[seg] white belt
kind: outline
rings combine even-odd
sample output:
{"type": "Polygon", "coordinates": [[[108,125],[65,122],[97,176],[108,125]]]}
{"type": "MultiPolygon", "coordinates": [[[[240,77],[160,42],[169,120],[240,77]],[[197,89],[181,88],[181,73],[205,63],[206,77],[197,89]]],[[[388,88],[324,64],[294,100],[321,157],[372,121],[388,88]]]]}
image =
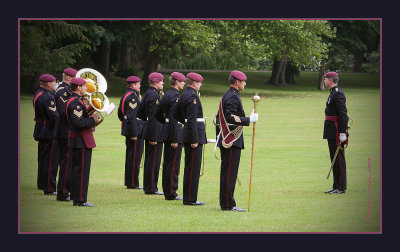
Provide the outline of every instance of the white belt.
{"type": "MultiPolygon", "coordinates": [[[[203,122],[204,123],[205,122],[205,118],[197,118],[197,122],[203,122]]],[[[185,122],[187,122],[187,119],[185,119],[185,122]]]]}
{"type": "MultiPolygon", "coordinates": [[[[169,118],[165,118],[165,122],[168,122],[169,124],[169,118]]],[[[177,122],[179,124],[183,124],[178,121],[177,122]]]]}

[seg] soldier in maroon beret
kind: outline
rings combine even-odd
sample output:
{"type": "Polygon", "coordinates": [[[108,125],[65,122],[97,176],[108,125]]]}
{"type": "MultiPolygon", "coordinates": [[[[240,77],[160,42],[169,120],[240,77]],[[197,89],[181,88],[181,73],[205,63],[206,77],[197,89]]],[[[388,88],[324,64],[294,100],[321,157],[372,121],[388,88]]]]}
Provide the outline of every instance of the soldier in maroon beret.
{"type": "Polygon", "coordinates": [[[141,102],[138,114],[138,118],[139,118],[145,121],[143,131],[143,137],[145,141],[145,155],[143,179],[143,187],[145,194],[154,195],[163,195],[163,192],[158,190],[158,180],[163,146],[163,142],[161,135],[162,124],[155,118],[155,113],[160,101],[160,96],[158,92],[162,91],[164,82],[163,83],[164,75],[153,71],[148,77],[150,86],[144,95],[141,102]]]}
{"type": "Polygon", "coordinates": [[[78,71],[72,68],[66,68],[63,72],[63,81],[58,86],[55,95],[55,99],[57,106],[57,110],[60,116],[60,124],[58,133],[59,159],[59,169],[57,187],[57,200],[62,201],[70,201],[70,185],[71,171],[67,167],[67,158],[69,157],[68,148],[68,129],[66,113],[66,104],[68,100],[72,95],[72,92],[70,88],[71,83],[71,79],[75,77],[78,71]]]}
{"type": "Polygon", "coordinates": [[[57,134],[59,123],[59,116],[54,98],[54,93],[56,86],[56,78],[48,73],[40,76],[39,80],[40,82],[40,87],[35,93],[33,101],[33,105],[35,117],[35,124],[33,136],[36,141],[38,141],[38,168],[37,185],[38,189],[43,190],[45,195],[56,195],[56,182],[58,163],[58,155],[57,134]]]}
{"type": "Polygon", "coordinates": [[[66,112],[68,127],[68,149],[69,156],[67,169],[71,170],[71,180],[70,197],[74,206],[95,206],[87,201],[88,187],[92,153],[92,149],[96,147],[96,146],[92,131],[92,127],[100,120],[94,113],[89,117],[85,106],[81,99],[86,93],[86,81],[82,78],[76,77],[71,79],[71,87],[72,95],[68,100],[66,104],[66,112]]]}
{"type": "Polygon", "coordinates": [[[174,118],[184,125],[182,132],[182,140],[185,152],[185,162],[183,184],[183,205],[190,205],[194,206],[205,205],[205,203],[197,200],[202,157],[203,145],[207,143],[205,128],[205,119],[203,116],[203,111],[199,96],[197,94],[202,85],[203,77],[199,74],[191,72],[187,76],[187,87],[180,97],[177,106],[174,118]]]}
{"type": "Polygon", "coordinates": [[[332,162],[337,148],[340,145],[339,151],[336,158],[333,168],[333,184],[332,188],[324,193],[337,194],[345,193],[347,181],[346,176],[346,166],[345,155],[343,145],[347,144],[348,133],[347,132],[349,119],[347,114],[346,101],[346,97],[343,91],[339,88],[338,83],[339,78],[337,72],[327,72],[324,77],[324,83],[326,87],[330,89],[330,93],[326,103],[324,127],[323,139],[327,139],[330,153],[331,162],[332,162]]]}
{"type": "Polygon", "coordinates": [[[258,114],[251,113],[250,117],[246,117],[239,93],[245,89],[247,77],[243,72],[235,70],[231,72],[229,78],[230,88],[223,96],[220,103],[216,121],[222,126],[222,131],[219,132],[219,127],[218,130],[217,145],[220,149],[221,157],[220,187],[219,200],[220,206],[222,210],[245,212],[245,210],[237,207],[234,197],[235,186],[240,162],[241,150],[244,149],[243,126],[249,126],[250,122],[254,122],[258,121],[258,114]],[[228,136],[234,136],[232,138],[228,136]]]}
{"type": "Polygon", "coordinates": [[[144,123],[141,119],[137,118],[138,111],[141,103],[139,96],[140,95],[141,79],[136,76],[129,76],[126,80],[127,90],[121,98],[120,101],[118,111],[118,117],[121,122],[121,135],[125,136],[126,151],[125,154],[125,174],[124,185],[129,189],[143,189],[143,187],[139,186],[139,179],[140,163],[142,158],[143,148],[143,138],[142,131],[144,123]]]}
{"type": "Polygon", "coordinates": [[[178,179],[180,167],[182,148],[182,124],[177,121],[174,116],[179,98],[179,91],[182,90],[185,84],[186,77],[182,73],[176,72],[172,72],[169,78],[171,87],[162,97],[156,111],[155,118],[163,124],[161,132],[161,136],[164,143],[164,155],[162,175],[162,184],[165,200],[183,200],[177,193],[178,185],[178,179]]]}

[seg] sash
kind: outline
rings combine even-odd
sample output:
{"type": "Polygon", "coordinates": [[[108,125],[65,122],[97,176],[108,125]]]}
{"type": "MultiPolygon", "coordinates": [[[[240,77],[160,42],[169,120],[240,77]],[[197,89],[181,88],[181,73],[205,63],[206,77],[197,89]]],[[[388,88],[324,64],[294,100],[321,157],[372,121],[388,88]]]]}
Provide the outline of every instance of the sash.
{"type": "Polygon", "coordinates": [[[219,128],[220,126],[220,132],[222,135],[222,140],[221,142],[224,148],[230,148],[235,141],[241,136],[243,131],[243,127],[242,125],[238,125],[235,129],[231,131],[228,126],[228,125],[224,116],[222,105],[222,98],[221,100],[218,112],[220,123],[219,128]]]}
{"type": "MultiPolygon", "coordinates": [[[[326,114],[325,119],[325,120],[329,121],[333,121],[335,123],[336,131],[336,145],[337,147],[340,143],[338,128],[338,117],[336,116],[327,116],[326,114]]],[[[346,131],[346,139],[343,144],[347,147],[348,143],[348,139],[349,135],[346,131]]]]}
{"type": "Polygon", "coordinates": [[[34,109],[35,119],[34,120],[36,121],[40,119],[36,119],[36,115],[35,106],[36,101],[39,97],[40,96],[44,93],[42,91],[40,92],[35,96],[33,104],[34,109]]]}

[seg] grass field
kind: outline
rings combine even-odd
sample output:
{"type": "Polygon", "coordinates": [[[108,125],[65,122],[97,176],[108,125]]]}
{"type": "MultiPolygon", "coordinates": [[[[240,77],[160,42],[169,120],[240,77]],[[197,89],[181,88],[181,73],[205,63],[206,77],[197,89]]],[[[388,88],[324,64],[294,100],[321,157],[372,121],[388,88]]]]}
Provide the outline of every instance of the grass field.
{"type": "MultiPolygon", "coordinates": [[[[94,132],[97,146],[93,151],[88,197],[88,201],[96,205],[92,208],[73,207],[71,202],[57,202],[54,196],[46,196],[36,188],[37,164],[37,143],[32,138],[34,123],[33,118],[32,99],[31,95],[21,95],[20,100],[20,163],[19,167],[20,203],[20,232],[212,232],[380,232],[381,177],[380,164],[380,75],[342,73],[339,84],[346,94],[348,113],[354,120],[350,135],[349,147],[346,151],[348,187],[346,194],[330,195],[322,193],[332,187],[332,173],[329,180],[326,179],[330,164],[327,142],[322,137],[325,104],[329,91],[316,90],[317,73],[301,73],[296,85],[285,87],[275,87],[264,84],[271,73],[246,73],[248,78],[246,89],[241,95],[245,111],[249,115],[253,105],[250,98],[257,90],[261,98],[259,105],[259,120],[256,125],[256,134],[250,211],[242,213],[220,211],[218,199],[219,191],[219,161],[213,157],[214,145],[208,144],[205,148],[205,173],[200,179],[198,199],[205,202],[205,206],[196,207],[183,205],[181,201],[165,201],[163,196],[146,195],[140,190],[127,190],[124,186],[124,168],[125,142],[120,133],[120,124],[115,110],[94,132]]],[[[207,138],[215,138],[215,129],[210,119],[216,113],[221,96],[227,88],[228,73],[201,73],[205,79],[200,93],[204,114],[207,118],[207,138]]],[[[238,207],[248,209],[252,127],[244,127],[245,147],[242,153],[239,174],[241,185],[236,184],[235,197],[238,207]]],[[[124,89],[117,86],[124,81],[108,83],[110,92],[106,93],[117,106],[124,89]]],[[[182,196],[183,165],[182,161],[178,193],[182,196]]],[[[159,189],[162,190],[160,169],[159,189]]],[[[142,168],[139,177],[142,183],[143,173],[142,168]]]]}

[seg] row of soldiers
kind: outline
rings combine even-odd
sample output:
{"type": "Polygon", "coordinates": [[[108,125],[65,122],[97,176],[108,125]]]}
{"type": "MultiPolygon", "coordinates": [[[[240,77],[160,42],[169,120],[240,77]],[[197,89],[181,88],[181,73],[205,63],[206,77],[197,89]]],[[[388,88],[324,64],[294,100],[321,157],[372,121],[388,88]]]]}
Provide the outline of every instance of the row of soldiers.
{"type": "MultiPolygon", "coordinates": [[[[128,189],[143,189],[145,194],[164,195],[165,200],[182,200],[184,205],[206,205],[197,199],[203,148],[207,142],[202,105],[198,95],[204,79],[200,74],[192,72],[186,76],[178,72],[171,73],[169,80],[171,87],[161,98],[158,92],[163,89],[164,77],[161,73],[153,72],[148,77],[149,87],[142,99],[139,98],[141,79],[135,75],[126,78],[127,90],[120,100],[118,115],[121,122],[121,135],[126,136],[125,185],[128,189]],[[183,148],[185,152],[185,162],[183,182],[183,198],[177,194],[181,157],[183,148]],[[157,186],[162,154],[164,149],[164,159],[162,171],[162,193],[157,186]],[[144,160],[143,187],[139,186],[139,172],[143,150],[144,160]],[[186,84],[186,90],[179,94],[186,84]]],[[[86,81],[76,76],[77,70],[70,68],[64,70],[62,82],[55,91],[55,77],[47,74],[40,76],[41,87],[35,94],[33,102],[36,123],[33,137],[38,141],[38,188],[48,195],[56,195],[59,201],[74,201],[73,205],[82,206],[94,206],[87,199],[91,157],[91,150],[96,146],[92,132],[99,119],[94,114],[88,117],[88,107],[81,99],[86,93],[86,81]],[[57,186],[56,181],[58,163],[60,168],[57,186]]],[[[233,196],[240,159],[240,152],[244,147],[242,133],[234,139],[230,140],[231,148],[221,148],[221,170],[220,205],[222,210],[245,211],[237,206],[233,196]]],[[[239,71],[232,71],[229,78],[231,86],[222,99],[224,106],[224,123],[232,130],[239,125],[246,126],[258,120],[258,114],[252,113],[250,117],[245,116],[238,91],[243,91],[247,80],[245,74],[239,71]]],[[[219,147],[225,144],[226,139],[222,136],[217,143],[219,147]]]]}
{"type": "MultiPolygon", "coordinates": [[[[159,91],[163,90],[164,76],[160,73],[154,72],[147,77],[150,85],[142,99],[139,98],[141,79],[135,75],[126,78],[127,90],[120,100],[118,111],[118,117],[121,122],[121,135],[126,137],[125,178],[124,184],[129,189],[143,189],[145,194],[156,195],[164,195],[165,200],[182,200],[184,205],[206,205],[197,199],[203,147],[207,142],[202,105],[198,95],[204,79],[200,74],[192,72],[185,76],[177,71],[168,76],[171,87],[160,99],[159,91]],[[183,148],[185,152],[183,184],[183,198],[177,194],[181,155],[183,148]],[[162,193],[157,186],[162,153],[164,149],[164,158],[162,176],[162,193]],[[144,160],[143,187],[139,186],[139,172],[144,149],[144,160]],[[186,84],[186,90],[179,94],[186,84]]],[[[55,91],[55,78],[47,74],[40,76],[41,87],[35,94],[33,102],[36,123],[33,137],[38,141],[38,188],[50,195],[57,195],[57,200],[64,201],[73,200],[76,206],[94,206],[87,201],[87,197],[92,149],[96,146],[92,131],[99,120],[94,114],[88,117],[87,106],[81,99],[86,94],[86,81],[76,76],[77,70],[69,68],[64,70],[63,81],[55,91]],[[58,183],[56,188],[57,165],[60,164],[58,183]]],[[[258,114],[253,112],[246,118],[239,93],[244,90],[247,78],[245,74],[235,70],[229,74],[229,89],[222,97],[216,118],[221,130],[217,135],[217,145],[220,149],[221,163],[219,202],[222,210],[246,211],[236,206],[234,194],[241,153],[244,146],[242,128],[258,120],[258,114]]],[[[347,139],[347,112],[344,93],[337,86],[338,74],[330,71],[325,76],[325,84],[332,90],[327,102],[324,138],[328,139],[332,161],[335,147],[343,144],[347,139]],[[332,120],[334,127],[328,127],[332,120]]],[[[334,194],[345,193],[346,181],[344,150],[340,147],[338,160],[333,167],[334,181],[333,188],[326,193],[334,194]]]]}

